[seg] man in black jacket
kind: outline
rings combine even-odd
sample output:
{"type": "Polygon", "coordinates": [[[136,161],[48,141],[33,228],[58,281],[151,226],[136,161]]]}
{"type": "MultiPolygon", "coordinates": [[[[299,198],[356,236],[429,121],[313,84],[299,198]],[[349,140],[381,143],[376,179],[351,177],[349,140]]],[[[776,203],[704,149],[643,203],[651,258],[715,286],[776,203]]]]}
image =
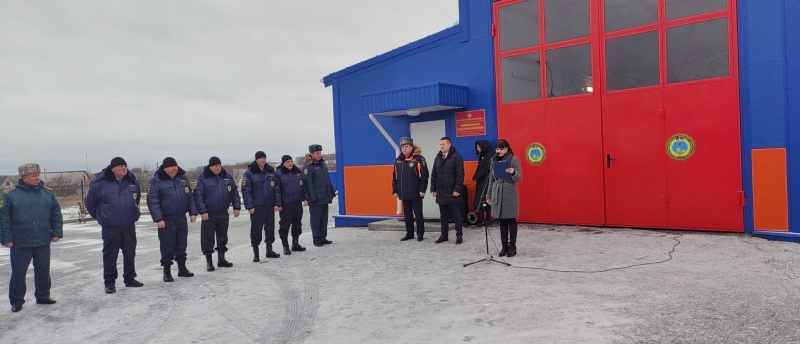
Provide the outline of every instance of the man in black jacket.
{"type": "Polygon", "coordinates": [[[410,240],[414,238],[414,221],[416,217],[417,233],[417,240],[422,242],[424,233],[424,220],[422,212],[423,206],[422,202],[428,185],[429,174],[427,165],[425,160],[414,147],[412,138],[408,137],[403,137],[400,141],[401,154],[397,158],[395,162],[392,181],[392,191],[394,196],[403,202],[404,213],[404,217],[406,228],[406,234],[400,241],[410,240]]]}
{"type": "Polygon", "coordinates": [[[463,224],[462,221],[461,208],[463,205],[461,195],[463,191],[464,175],[464,164],[462,156],[452,146],[450,137],[441,137],[439,144],[440,151],[435,159],[431,176],[431,195],[435,197],[440,210],[441,235],[434,243],[440,243],[448,240],[449,220],[451,217],[454,219],[456,232],[456,244],[460,244],[463,242],[462,229],[463,224]]]}

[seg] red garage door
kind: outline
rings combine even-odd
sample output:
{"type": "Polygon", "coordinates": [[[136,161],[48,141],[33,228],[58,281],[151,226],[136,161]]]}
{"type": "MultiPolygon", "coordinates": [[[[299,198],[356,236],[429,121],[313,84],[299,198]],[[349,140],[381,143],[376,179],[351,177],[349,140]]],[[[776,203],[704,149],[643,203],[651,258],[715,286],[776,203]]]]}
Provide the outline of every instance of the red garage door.
{"type": "Polygon", "coordinates": [[[519,154],[526,155],[525,182],[520,185],[522,193],[522,221],[643,227],[743,231],[738,81],[736,70],[735,10],[733,0],[686,1],[676,0],[532,0],[496,2],[495,7],[499,136],[508,138],[519,154]]]}

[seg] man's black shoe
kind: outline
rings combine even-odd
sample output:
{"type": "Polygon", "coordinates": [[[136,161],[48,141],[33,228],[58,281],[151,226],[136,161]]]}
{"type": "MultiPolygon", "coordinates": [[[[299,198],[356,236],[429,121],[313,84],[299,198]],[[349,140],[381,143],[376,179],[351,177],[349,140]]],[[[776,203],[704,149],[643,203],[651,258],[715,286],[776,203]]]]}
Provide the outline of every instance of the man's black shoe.
{"type": "Polygon", "coordinates": [[[112,294],[116,292],[116,290],[114,286],[106,286],[105,289],[105,293],[108,294],[112,294]]]}
{"type": "Polygon", "coordinates": [[[323,244],[330,244],[334,243],[330,240],[325,239],[321,241],[323,244]]]}
{"type": "Polygon", "coordinates": [[[47,304],[47,305],[56,303],[56,300],[53,299],[48,297],[49,298],[37,299],[36,302],[38,304],[47,304]]]}
{"type": "Polygon", "coordinates": [[[19,312],[22,308],[23,307],[22,304],[17,304],[19,305],[12,305],[11,307],[11,311],[14,312],[19,312]]]}
{"type": "Polygon", "coordinates": [[[418,236],[417,239],[417,241],[423,241],[423,237],[422,236],[418,236]]]}
{"type": "Polygon", "coordinates": [[[404,237],[399,240],[404,241],[406,241],[414,238],[414,236],[412,235],[405,235],[404,237]]]}
{"type": "Polygon", "coordinates": [[[125,281],[124,283],[126,287],[140,287],[144,286],[144,284],[134,279],[130,279],[132,280],[125,281]]]}
{"type": "Polygon", "coordinates": [[[313,245],[318,247],[322,247],[324,244],[321,242],[314,242],[313,245]]]}
{"type": "Polygon", "coordinates": [[[447,241],[448,241],[448,237],[442,235],[434,242],[437,243],[441,243],[447,241]]]}

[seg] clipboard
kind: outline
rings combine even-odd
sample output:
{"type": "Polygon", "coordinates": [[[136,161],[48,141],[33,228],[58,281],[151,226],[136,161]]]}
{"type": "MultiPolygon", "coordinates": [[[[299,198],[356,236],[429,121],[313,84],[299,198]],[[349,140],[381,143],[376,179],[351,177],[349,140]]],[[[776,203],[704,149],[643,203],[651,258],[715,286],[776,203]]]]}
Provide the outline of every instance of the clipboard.
{"type": "Polygon", "coordinates": [[[505,171],[506,169],[511,167],[511,161],[509,160],[507,161],[501,161],[493,162],[493,167],[492,165],[493,173],[494,177],[498,179],[511,177],[511,174],[505,171]]]}

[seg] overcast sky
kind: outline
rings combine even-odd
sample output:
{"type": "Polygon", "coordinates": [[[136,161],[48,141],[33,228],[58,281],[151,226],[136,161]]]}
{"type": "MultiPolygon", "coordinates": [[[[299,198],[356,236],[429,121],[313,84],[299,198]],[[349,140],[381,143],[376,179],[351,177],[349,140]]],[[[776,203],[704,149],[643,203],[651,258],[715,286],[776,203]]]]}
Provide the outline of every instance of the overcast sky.
{"type": "Polygon", "coordinates": [[[218,155],[225,164],[254,159],[255,151],[264,150],[270,160],[279,160],[283,154],[302,155],[310,143],[322,143],[325,153],[334,151],[331,89],[319,82],[324,76],[452,26],[458,19],[458,0],[328,0],[280,1],[276,0],[174,1],[73,1],[3,0],[0,4],[0,140],[0,174],[16,174],[18,165],[34,161],[51,171],[88,169],[97,173],[115,156],[123,156],[131,167],[159,163],[165,156],[174,156],[182,167],[204,166],[211,155],[218,155]]]}

